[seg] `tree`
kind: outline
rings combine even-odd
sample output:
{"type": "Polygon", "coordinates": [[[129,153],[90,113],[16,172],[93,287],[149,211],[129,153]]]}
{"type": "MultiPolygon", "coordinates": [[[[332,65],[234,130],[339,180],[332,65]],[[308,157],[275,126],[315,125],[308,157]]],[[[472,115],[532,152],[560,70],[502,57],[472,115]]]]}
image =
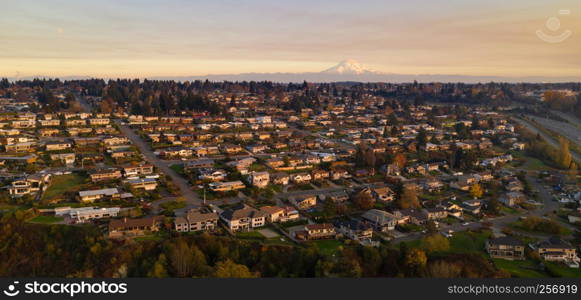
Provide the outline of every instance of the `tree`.
{"type": "Polygon", "coordinates": [[[450,247],[449,240],[443,236],[439,234],[435,233],[436,234],[429,235],[422,239],[422,247],[425,251],[429,253],[434,252],[441,252],[448,251],[450,247]]]}
{"type": "Polygon", "coordinates": [[[406,156],[402,153],[397,153],[395,157],[394,158],[394,163],[401,169],[403,169],[405,166],[407,161],[406,156]]]}
{"type": "Polygon", "coordinates": [[[572,156],[569,149],[569,141],[562,137],[559,137],[559,145],[558,162],[559,166],[564,169],[568,169],[572,168],[573,160],[572,161],[572,156]]]}
{"type": "Polygon", "coordinates": [[[234,263],[232,260],[228,259],[227,260],[218,262],[215,267],[215,277],[220,278],[254,278],[258,277],[258,274],[251,273],[247,266],[234,263]]]}
{"type": "Polygon", "coordinates": [[[424,251],[420,249],[416,248],[411,248],[407,253],[405,257],[405,264],[409,271],[410,275],[414,276],[418,276],[425,267],[427,263],[427,257],[424,251]]]}
{"type": "Polygon", "coordinates": [[[167,271],[166,268],[166,258],[164,254],[160,254],[157,260],[154,264],[149,273],[148,271],[147,277],[154,278],[161,278],[168,277],[167,271]]]}
{"type": "Polygon", "coordinates": [[[360,192],[355,196],[354,202],[357,207],[362,210],[366,210],[371,209],[374,205],[375,201],[370,192],[366,190],[364,190],[360,192]]]}
{"type": "Polygon", "coordinates": [[[425,146],[427,142],[427,135],[426,131],[423,127],[419,129],[416,139],[418,146],[425,146]]]}
{"type": "Polygon", "coordinates": [[[180,239],[174,244],[169,245],[169,259],[175,273],[179,277],[188,277],[194,275],[204,275],[207,270],[207,265],[206,260],[202,252],[195,246],[190,247],[186,241],[182,239],[180,239]]]}
{"type": "Polygon", "coordinates": [[[472,184],[469,191],[470,195],[475,199],[480,198],[483,196],[484,191],[480,184],[474,183],[476,184],[472,184]]]}
{"type": "Polygon", "coordinates": [[[416,188],[413,186],[408,185],[404,186],[403,190],[399,198],[398,203],[399,207],[403,209],[412,208],[419,208],[420,206],[416,188]]]}
{"type": "Polygon", "coordinates": [[[497,196],[493,196],[488,202],[487,207],[486,205],[486,210],[491,213],[495,215],[499,214],[501,210],[502,206],[497,196]]]}
{"type": "Polygon", "coordinates": [[[434,278],[457,278],[461,276],[462,268],[458,264],[454,263],[447,262],[443,260],[439,260],[428,264],[426,271],[426,276],[434,278]]]}

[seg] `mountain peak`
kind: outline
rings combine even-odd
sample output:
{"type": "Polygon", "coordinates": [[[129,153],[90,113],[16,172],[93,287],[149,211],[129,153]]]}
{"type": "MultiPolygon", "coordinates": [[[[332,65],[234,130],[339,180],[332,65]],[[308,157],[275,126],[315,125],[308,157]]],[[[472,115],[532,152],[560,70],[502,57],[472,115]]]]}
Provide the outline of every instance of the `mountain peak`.
{"type": "Polygon", "coordinates": [[[342,61],[338,64],[332,67],[321,72],[321,73],[332,74],[338,74],[357,75],[375,73],[377,72],[370,70],[366,69],[359,63],[353,59],[347,59],[342,61]]]}

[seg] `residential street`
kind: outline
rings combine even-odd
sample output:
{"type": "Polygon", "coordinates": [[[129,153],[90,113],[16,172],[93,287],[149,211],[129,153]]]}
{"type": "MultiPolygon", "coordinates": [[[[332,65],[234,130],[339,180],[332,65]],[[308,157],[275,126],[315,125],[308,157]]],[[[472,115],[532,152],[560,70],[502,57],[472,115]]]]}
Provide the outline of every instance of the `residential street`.
{"type": "Polygon", "coordinates": [[[173,182],[180,190],[186,202],[186,207],[187,209],[199,207],[202,203],[202,199],[192,190],[192,188],[186,179],[181,176],[169,167],[170,163],[162,160],[157,157],[145,142],[126,125],[121,124],[117,119],[117,123],[123,135],[130,139],[133,144],[138,147],[140,151],[148,162],[152,164],[159,170],[171,178],[173,182]]]}

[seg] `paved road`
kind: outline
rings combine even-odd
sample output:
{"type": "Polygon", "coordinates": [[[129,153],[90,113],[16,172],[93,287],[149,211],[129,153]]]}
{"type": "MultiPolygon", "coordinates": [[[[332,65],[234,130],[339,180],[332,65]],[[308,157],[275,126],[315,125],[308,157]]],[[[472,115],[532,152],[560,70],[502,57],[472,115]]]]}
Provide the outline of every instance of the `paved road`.
{"type": "Polygon", "coordinates": [[[565,137],[571,141],[577,144],[581,143],[581,133],[580,128],[572,123],[561,122],[552,119],[535,116],[527,115],[527,118],[544,127],[565,137]]]}
{"type": "Polygon", "coordinates": [[[188,181],[173,170],[168,167],[171,164],[158,158],[149,147],[149,145],[144,142],[141,137],[134,133],[132,129],[125,125],[122,125],[121,122],[117,121],[120,129],[124,136],[131,140],[134,145],[138,147],[141,152],[144,156],[145,160],[152,164],[159,170],[171,178],[173,182],[180,190],[182,195],[185,199],[186,203],[186,209],[198,207],[202,204],[202,201],[197,194],[192,189],[188,181]]]}
{"type": "MultiPolygon", "coordinates": [[[[514,120],[524,126],[529,130],[535,134],[538,134],[546,140],[548,144],[558,149],[559,148],[559,144],[557,140],[552,136],[550,136],[546,134],[538,129],[533,124],[528,121],[517,118],[514,118],[514,120]]],[[[581,155],[571,150],[571,154],[574,160],[578,162],[578,163],[581,162],[581,155]]]]}

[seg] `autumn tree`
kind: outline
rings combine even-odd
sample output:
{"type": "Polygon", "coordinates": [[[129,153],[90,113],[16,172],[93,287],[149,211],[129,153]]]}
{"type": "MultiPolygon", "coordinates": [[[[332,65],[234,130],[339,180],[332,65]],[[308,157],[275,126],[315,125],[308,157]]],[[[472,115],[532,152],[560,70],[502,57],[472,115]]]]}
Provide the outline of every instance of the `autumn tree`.
{"type": "Polygon", "coordinates": [[[369,191],[364,190],[360,192],[355,196],[354,203],[358,208],[362,210],[366,210],[370,209],[374,206],[375,202],[375,200],[369,191]]]}
{"type": "Polygon", "coordinates": [[[208,267],[203,253],[195,246],[190,247],[186,241],[180,238],[176,243],[173,243],[168,246],[169,250],[169,259],[175,273],[179,277],[188,277],[194,275],[202,276],[206,273],[208,267]]]}
{"type": "Polygon", "coordinates": [[[235,263],[229,259],[224,260],[226,261],[221,261],[216,264],[215,269],[215,274],[214,274],[216,278],[254,278],[258,277],[258,274],[253,273],[249,270],[247,266],[235,263]]]}
{"type": "Polygon", "coordinates": [[[407,161],[406,156],[402,153],[397,153],[394,158],[394,163],[401,169],[403,169],[405,166],[407,161]]]}
{"type": "Polygon", "coordinates": [[[484,191],[480,184],[476,183],[470,186],[469,194],[475,199],[481,198],[483,196],[484,192],[484,191]]]}
{"type": "Polygon", "coordinates": [[[436,278],[456,278],[461,277],[462,268],[456,263],[448,262],[444,260],[440,260],[429,263],[425,272],[427,277],[436,278]]]}
{"type": "Polygon", "coordinates": [[[562,137],[559,137],[559,143],[558,162],[559,166],[564,169],[571,169],[572,167],[573,161],[572,156],[570,152],[569,146],[569,141],[562,137]]]}
{"type": "Polygon", "coordinates": [[[426,254],[423,250],[416,248],[411,248],[407,253],[405,257],[405,264],[408,269],[408,273],[412,276],[418,276],[425,267],[427,263],[427,258],[426,254]]]}
{"type": "Polygon", "coordinates": [[[420,205],[417,193],[417,189],[413,186],[409,185],[403,186],[403,190],[397,202],[399,207],[403,209],[412,208],[418,208],[421,206],[420,205]]]}
{"type": "Polygon", "coordinates": [[[441,252],[448,251],[450,247],[450,244],[448,239],[443,236],[439,234],[435,233],[435,234],[430,235],[423,238],[421,242],[422,246],[422,247],[425,251],[429,253],[434,252],[441,252]]]}

